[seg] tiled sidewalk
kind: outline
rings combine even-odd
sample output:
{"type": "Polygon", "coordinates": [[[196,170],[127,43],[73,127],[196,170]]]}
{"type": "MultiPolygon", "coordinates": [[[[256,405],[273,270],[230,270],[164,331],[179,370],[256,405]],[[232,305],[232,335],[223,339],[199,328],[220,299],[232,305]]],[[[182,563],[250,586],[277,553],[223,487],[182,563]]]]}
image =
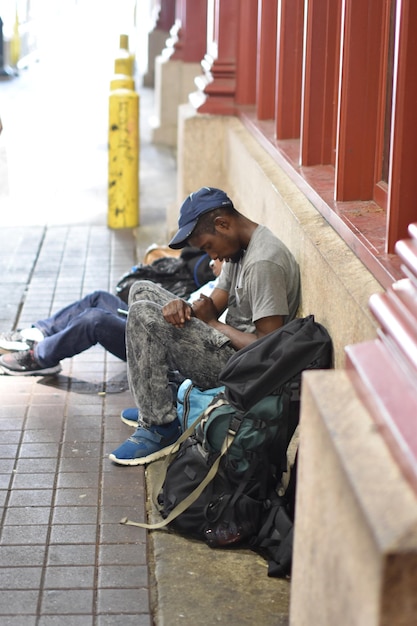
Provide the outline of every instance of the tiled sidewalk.
{"type": "MultiPolygon", "coordinates": [[[[142,521],[145,515],[144,474],[143,469],[115,467],[107,458],[108,452],[127,437],[130,431],[119,419],[120,410],[132,402],[126,381],[126,364],[97,347],[64,362],[61,374],[55,377],[20,377],[0,376],[0,495],[2,510],[2,528],[0,542],[0,623],[4,626],[43,626],[56,624],[70,626],[99,626],[118,624],[151,625],[146,536],[145,531],[117,523],[125,515],[142,521]]],[[[25,326],[97,288],[113,290],[116,279],[133,263],[135,242],[130,232],[111,232],[105,226],[81,226],[2,228],[0,232],[0,292],[3,304],[1,315],[2,329],[25,326]]]]}

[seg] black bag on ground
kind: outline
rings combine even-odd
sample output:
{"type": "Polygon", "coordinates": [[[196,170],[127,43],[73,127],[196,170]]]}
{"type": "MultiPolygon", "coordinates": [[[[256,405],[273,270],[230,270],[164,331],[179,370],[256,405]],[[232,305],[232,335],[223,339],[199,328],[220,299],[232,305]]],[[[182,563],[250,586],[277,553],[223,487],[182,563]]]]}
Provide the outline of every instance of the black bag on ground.
{"type": "Polygon", "coordinates": [[[166,257],[158,258],[150,264],[139,264],[133,267],[120,278],[116,286],[116,295],[127,303],[130,289],[135,282],[141,280],[149,280],[156,283],[181,298],[188,298],[192,292],[210,280],[215,278],[209,265],[210,259],[206,252],[190,247],[181,252],[180,257],[166,257]]]}
{"type": "Polygon", "coordinates": [[[268,576],[273,577],[284,577],[289,576],[291,572],[293,541],[294,521],[289,514],[288,507],[288,502],[286,496],[279,496],[276,491],[272,491],[269,497],[264,503],[264,507],[259,525],[249,542],[249,547],[256,552],[262,555],[268,562],[268,576]]]}
{"type": "Polygon", "coordinates": [[[206,541],[211,547],[231,545],[253,536],[260,524],[264,501],[286,465],[286,454],[288,431],[283,410],[283,404],[280,396],[266,396],[249,411],[244,413],[237,412],[219,393],[217,400],[203,413],[194,435],[189,437],[181,444],[176,458],[168,464],[162,491],[159,497],[162,517],[168,518],[187,497],[203,485],[202,493],[170,521],[170,526],[179,533],[206,541]]]}
{"type": "Polygon", "coordinates": [[[291,575],[293,540],[295,508],[295,489],[296,485],[298,449],[292,465],[289,469],[290,477],[285,491],[281,487],[272,489],[265,500],[258,528],[249,541],[250,548],[264,557],[268,563],[268,577],[285,577],[291,575]]]}

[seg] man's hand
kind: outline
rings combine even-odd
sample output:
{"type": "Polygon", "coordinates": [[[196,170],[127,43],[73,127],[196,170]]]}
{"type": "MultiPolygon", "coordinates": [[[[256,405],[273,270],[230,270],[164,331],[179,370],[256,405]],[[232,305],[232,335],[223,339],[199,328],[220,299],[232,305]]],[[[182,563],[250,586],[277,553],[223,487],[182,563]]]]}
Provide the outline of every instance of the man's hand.
{"type": "Polygon", "coordinates": [[[211,298],[201,294],[199,298],[193,302],[192,308],[194,316],[208,324],[217,320],[218,316],[218,312],[211,298]]]}
{"type": "Polygon", "coordinates": [[[193,314],[192,309],[190,304],[184,300],[178,298],[171,301],[162,307],[162,311],[164,319],[169,323],[178,328],[184,327],[186,321],[190,320],[193,314]]]}

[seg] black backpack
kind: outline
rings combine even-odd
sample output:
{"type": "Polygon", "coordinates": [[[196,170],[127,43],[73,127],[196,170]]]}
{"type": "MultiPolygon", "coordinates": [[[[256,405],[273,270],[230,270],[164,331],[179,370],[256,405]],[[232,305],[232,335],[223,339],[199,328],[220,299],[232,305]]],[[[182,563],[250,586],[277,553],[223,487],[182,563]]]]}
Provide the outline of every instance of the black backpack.
{"type": "MultiPolygon", "coordinates": [[[[285,576],[290,573],[292,548],[293,517],[295,497],[295,470],[291,475],[287,496],[278,496],[277,490],[283,474],[287,469],[287,448],[298,423],[302,371],[332,367],[332,342],[326,330],[310,316],[294,320],[276,331],[256,341],[233,355],[218,378],[225,386],[225,392],[214,399],[200,417],[180,438],[174,451],[166,458],[160,485],[155,485],[155,492],[163,520],[153,525],[140,525],[149,528],[162,528],[167,525],[181,534],[204,540],[211,548],[245,543],[268,559],[270,576],[285,576]]],[[[124,523],[135,523],[122,519],[124,523]]]]}
{"type": "Polygon", "coordinates": [[[131,286],[139,280],[149,280],[160,285],[175,295],[182,298],[188,298],[192,292],[209,281],[214,279],[214,275],[210,266],[210,258],[207,253],[196,248],[189,247],[182,249],[180,257],[166,257],[158,258],[150,264],[139,264],[134,266],[119,279],[116,286],[116,295],[127,303],[131,286]]]}

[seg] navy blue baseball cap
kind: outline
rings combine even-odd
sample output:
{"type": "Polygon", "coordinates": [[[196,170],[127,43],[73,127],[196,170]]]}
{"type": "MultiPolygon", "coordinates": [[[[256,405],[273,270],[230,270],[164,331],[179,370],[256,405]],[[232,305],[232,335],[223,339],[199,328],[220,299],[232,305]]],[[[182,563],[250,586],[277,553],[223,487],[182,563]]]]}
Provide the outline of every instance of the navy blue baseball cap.
{"type": "Polygon", "coordinates": [[[203,187],[197,191],[190,194],[184,201],[180,209],[180,214],[178,222],[178,226],[179,230],[169,243],[169,247],[173,249],[180,249],[186,246],[188,240],[196,226],[200,216],[215,209],[229,207],[233,208],[233,203],[224,191],[211,187],[203,187]]]}

